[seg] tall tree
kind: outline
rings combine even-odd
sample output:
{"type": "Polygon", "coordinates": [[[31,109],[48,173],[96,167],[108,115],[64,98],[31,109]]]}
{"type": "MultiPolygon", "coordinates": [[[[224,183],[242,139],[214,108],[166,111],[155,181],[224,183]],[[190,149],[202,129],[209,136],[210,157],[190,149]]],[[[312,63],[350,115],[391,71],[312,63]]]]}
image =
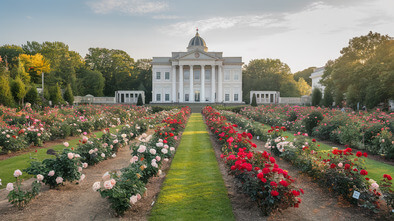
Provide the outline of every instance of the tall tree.
{"type": "Polygon", "coordinates": [[[301,96],[304,95],[310,95],[311,93],[311,86],[303,79],[305,78],[300,77],[297,81],[297,83],[296,84],[301,96]]]}
{"type": "Polygon", "coordinates": [[[388,36],[370,32],[367,35],[353,38],[349,41],[349,45],[341,50],[341,56],[334,61],[330,61],[326,64],[322,82],[324,86],[331,85],[333,90],[334,98],[336,104],[341,104],[344,99],[346,98],[347,103],[354,108],[357,103],[365,104],[367,96],[374,94],[375,99],[379,100],[375,104],[386,101],[390,96],[388,92],[392,86],[392,82],[393,75],[389,67],[393,60],[384,60],[388,63],[381,62],[381,60],[391,56],[392,52],[392,47],[390,52],[390,42],[394,41],[388,36]],[[382,85],[387,85],[382,92],[385,96],[377,96],[381,93],[375,91],[374,87],[378,88],[382,85]]]}
{"type": "Polygon", "coordinates": [[[31,81],[36,83],[40,83],[41,78],[40,77],[43,72],[47,73],[51,70],[49,62],[40,54],[38,53],[34,55],[20,54],[19,59],[25,68],[26,72],[28,72],[31,78],[31,81]]]}
{"type": "Polygon", "coordinates": [[[295,81],[299,81],[300,78],[302,78],[306,81],[309,86],[312,86],[312,79],[310,77],[312,73],[313,73],[316,68],[317,67],[310,67],[308,68],[298,72],[294,73],[294,79],[295,81]]]}
{"type": "Polygon", "coordinates": [[[0,47],[0,58],[1,56],[5,63],[5,65],[6,67],[11,70],[14,68],[18,67],[18,59],[19,55],[23,53],[23,49],[19,46],[13,45],[4,45],[0,47]]]}
{"type": "Polygon", "coordinates": [[[4,76],[0,76],[0,104],[2,104],[6,106],[11,106],[14,104],[14,100],[12,95],[9,83],[9,81],[8,77],[3,75],[4,76]]]}
{"type": "Polygon", "coordinates": [[[288,65],[282,62],[278,59],[271,59],[256,59],[249,62],[249,64],[244,67],[243,74],[243,94],[244,100],[248,103],[250,98],[249,97],[250,91],[254,90],[261,91],[280,91],[282,95],[291,96],[299,96],[299,92],[297,88],[292,74],[288,65]]]}
{"type": "Polygon", "coordinates": [[[11,82],[11,91],[15,101],[18,102],[19,105],[23,105],[23,100],[26,95],[26,88],[24,83],[23,82],[20,78],[21,77],[16,77],[16,79],[11,82]]]}
{"type": "Polygon", "coordinates": [[[102,48],[89,48],[89,53],[85,56],[86,65],[92,70],[96,70],[102,73],[105,80],[104,93],[105,96],[114,96],[114,92],[122,85],[122,81],[117,81],[118,77],[124,80],[130,80],[126,78],[128,77],[133,78],[134,72],[133,73],[134,65],[134,59],[130,57],[127,53],[121,50],[110,49],[102,48]]]}
{"type": "Polygon", "coordinates": [[[78,86],[79,87],[81,91],[80,95],[85,95],[90,94],[94,96],[103,96],[103,92],[105,80],[101,73],[98,71],[87,70],[85,69],[86,70],[82,70],[77,74],[79,75],[78,86]]]}

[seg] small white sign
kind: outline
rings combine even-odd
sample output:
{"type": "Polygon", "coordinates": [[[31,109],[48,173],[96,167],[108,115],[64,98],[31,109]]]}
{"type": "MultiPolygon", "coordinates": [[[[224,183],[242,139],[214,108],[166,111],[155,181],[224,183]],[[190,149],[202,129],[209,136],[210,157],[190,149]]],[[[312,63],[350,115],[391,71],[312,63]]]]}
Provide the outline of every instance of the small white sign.
{"type": "Polygon", "coordinates": [[[356,191],[355,190],[352,197],[356,199],[359,199],[360,195],[360,192],[356,191]]]}
{"type": "Polygon", "coordinates": [[[257,136],[257,140],[259,140],[259,136],[257,136]]]}

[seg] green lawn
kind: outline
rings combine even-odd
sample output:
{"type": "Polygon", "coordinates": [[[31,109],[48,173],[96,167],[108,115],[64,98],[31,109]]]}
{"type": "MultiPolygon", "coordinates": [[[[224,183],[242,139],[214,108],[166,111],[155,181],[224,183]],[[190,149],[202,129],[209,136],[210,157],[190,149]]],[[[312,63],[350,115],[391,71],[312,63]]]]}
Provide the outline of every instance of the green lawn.
{"type": "MultiPolygon", "coordinates": [[[[55,145],[47,148],[37,149],[37,152],[27,153],[13,157],[0,161],[0,178],[3,184],[0,188],[5,188],[7,183],[11,182],[15,182],[15,177],[14,179],[13,174],[16,169],[20,169],[23,173],[22,178],[24,179],[33,177],[22,170],[30,166],[30,162],[35,161],[41,161],[47,158],[55,157],[52,155],[47,155],[46,153],[48,149],[53,149],[60,152],[67,147],[60,145],[55,145]]],[[[70,144],[69,148],[74,147],[78,144],[80,139],[78,138],[68,141],[69,145],[70,144]]],[[[100,131],[95,133],[94,133],[97,137],[101,137],[103,133],[100,131]]],[[[110,128],[110,131],[113,132],[117,129],[121,128],[121,126],[114,128],[110,128]]]]}
{"type": "Polygon", "coordinates": [[[182,136],[181,142],[178,148],[157,201],[152,210],[149,220],[235,220],[224,183],[218,165],[206,127],[200,114],[193,113],[182,136]]]}

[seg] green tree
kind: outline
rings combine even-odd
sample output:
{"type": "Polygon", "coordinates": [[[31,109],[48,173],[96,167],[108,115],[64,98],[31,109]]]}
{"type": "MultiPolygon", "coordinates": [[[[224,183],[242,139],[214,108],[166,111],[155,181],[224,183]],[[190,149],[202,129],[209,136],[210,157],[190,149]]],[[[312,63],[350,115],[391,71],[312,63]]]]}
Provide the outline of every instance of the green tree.
{"type": "Polygon", "coordinates": [[[104,93],[105,96],[114,96],[115,91],[121,87],[123,87],[123,80],[132,81],[132,79],[135,79],[135,72],[133,72],[134,66],[134,59],[130,57],[127,53],[121,50],[110,49],[100,48],[89,48],[89,53],[85,56],[86,65],[92,70],[96,70],[102,73],[105,80],[104,93]]]}
{"type": "Polygon", "coordinates": [[[53,85],[50,90],[51,90],[50,95],[50,100],[51,100],[53,105],[60,105],[64,103],[64,101],[62,97],[60,86],[57,83],[54,87],[53,85]]]}
{"type": "Polygon", "coordinates": [[[143,106],[143,103],[141,94],[138,95],[137,106],[143,106]]]}
{"type": "Polygon", "coordinates": [[[6,106],[11,106],[14,104],[14,100],[12,95],[9,83],[9,81],[8,77],[4,76],[0,76],[0,104],[2,104],[6,106]]]}
{"type": "Polygon", "coordinates": [[[254,90],[259,91],[280,91],[282,95],[286,93],[286,96],[299,96],[299,92],[296,88],[294,79],[292,74],[288,65],[282,62],[278,59],[266,59],[256,59],[249,62],[249,64],[244,66],[243,75],[243,97],[248,104],[249,100],[250,91],[254,90]]]}
{"type": "Polygon", "coordinates": [[[20,105],[23,105],[23,100],[26,95],[26,89],[25,85],[22,80],[18,77],[16,77],[16,79],[12,81],[11,86],[11,92],[13,96],[15,101],[20,105]]]}
{"type": "Polygon", "coordinates": [[[78,87],[80,88],[82,93],[81,95],[85,95],[90,94],[97,97],[103,96],[103,92],[105,80],[100,72],[99,71],[85,70],[87,69],[83,70],[82,70],[78,73],[79,75],[78,87]]]}
{"type": "Polygon", "coordinates": [[[33,105],[37,103],[38,95],[37,88],[33,85],[31,85],[26,94],[25,98],[25,102],[28,102],[32,104],[33,105]]]}
{"type": "Polygon", "coordinates": [[[253,94],[252,99],[251,106],[256,107],[257,105],[256,94],[253,94]]]}
{"type": "Polygon", "coordinates": [[[322,97],[322,93],[320,89],[318,88],[314,88],[312,91],[312,106],[318,106],[320,104],[322,97]]]}
{"type": "Polygon", "coordinates": [[[138,83],[137,91],[138,90],[143,90],[145,93],[145,104],[149,103],[152,99],[152,67],[150,62],[153,61],[150,59],[139,59],[135,64],[135,73],[137,74],[136,83],[138,83]]]}
{"type": "Polygon", "coordinates": [[[73,93],[71,88],[70,84],[68,84],[65,90],[64,95],[64,100],[68,102],[69,105],[73,105],[74,99],[73,93]]]}
{"type": "Polygon", "coordinates": [[[306,81],[309,86],[312,86],[312,79],[310,77],[312,73],[313,73],[316,68],[317,67],[310,67],[308,68],[298,72],[294,73],[294,80],[298,82],[300,78],[302,78],[306,81]]]}
{"type": "Polygon", "coordinates": [[[323,103],[324,106],[327,107],[331,107],[334,101],[333,96],[333,92],[331,88],[331,86],[326,86],[324,90],[323,103]]]}
{"type": "Polygon", "coordinates": [[[13,45],[4,45],[0,47],[0,55],[3,59],[5,63],[5,66],[11,70],[14,68],[18,67],[18,59],[19,55],[23,53],[23,49],[19,46],[13,45]]]}
{"type": "Polygon", "coordinates": [[[346,103],[355,108],[357,103],[364,104],[367,100],[371,102],[371,92],[378,101],[369,103],[375,105],[381,102],[387,102],[391,96],[389,92],[393,90],[393,73],[392,69],[393,57],[392,53],[393,49],[392,44],[389,36],[370,32],[367,35],[353,38],[349,41],[349,45],[341,50],[341,56],[335,60],[327,62],[322,82],[324,86],[331,85],[332,87],[335,103],[341,105],[346,97],[346,103]],[[378,92],[372,87],[383,88],[378,92]],[[369,87],[370,94],[366,93],[369,87]]]}

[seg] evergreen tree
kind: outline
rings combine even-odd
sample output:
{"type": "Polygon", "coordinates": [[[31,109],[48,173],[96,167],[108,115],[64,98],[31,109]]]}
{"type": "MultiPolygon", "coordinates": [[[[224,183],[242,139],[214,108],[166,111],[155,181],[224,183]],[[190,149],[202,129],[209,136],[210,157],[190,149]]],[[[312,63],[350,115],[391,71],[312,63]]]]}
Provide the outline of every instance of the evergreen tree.
{"type": "Polygon", "coordinates": [[[68,84],[65,91],[64,96],[64,100],[68,102],[69,105],[73,105],[74,98],[72,90],[70,84],[68,84]]]}
{"type": "Polygon", "coordinates": [[[138,95],[137,106],[143,106],[142,95],[140,94],[138,95]]]}
{"type": "Polygon", "coordinates": [[[4,76],[0,76],[0,104],[2,104],[6,106],[11,106],[15,103],[14,102],[11,91],[9,83],[8,77],[4,76]]]}
{"type": "Polygon", "coordinates": [[[15,80],[11,82],[11,91],[15,101],[18,102],[19,105],[23,105],[23,100],[26,95],[26,90],[25,85],[19,76],[17,76],[15,80]]]}
{"type": "Polygon", "coordinates": [[[50,94],[50,98],[52,102],[53,105],[59,105],[64,103],[64,101],[61,94],[61,90],[59,84],[58,86],[58,82],[55,87],[54,85],[52,88],[52,92],[50,94]]]}
{"type": "Polygon", "coordinates": [[[320,89],[318,88],[314,88],[312,92],[312,106],[318,106],[320,104],[322,97],[322,93],[320,89]]]}
{"type": "Polygon", "coordinates": [[[328,86],[327,86],[324,91],[323,104],[323,105],[327,107],[331,107],[333,103],[334,100],[333,95],[332,89],[328,86]]]}
{"type": "Polygon", "coordinates": [[[33,84],[28,91],[25,97],[25,102],[28,102],[32,104],[32,105],[37,103],[38,95],[37,89],[33,84]]]}
{"type": "Polygon", "coordinates": [[[251,106],[256,107],[257,105],[256,94],[253,94],[252,99],[252,101],[251,106]]]}

